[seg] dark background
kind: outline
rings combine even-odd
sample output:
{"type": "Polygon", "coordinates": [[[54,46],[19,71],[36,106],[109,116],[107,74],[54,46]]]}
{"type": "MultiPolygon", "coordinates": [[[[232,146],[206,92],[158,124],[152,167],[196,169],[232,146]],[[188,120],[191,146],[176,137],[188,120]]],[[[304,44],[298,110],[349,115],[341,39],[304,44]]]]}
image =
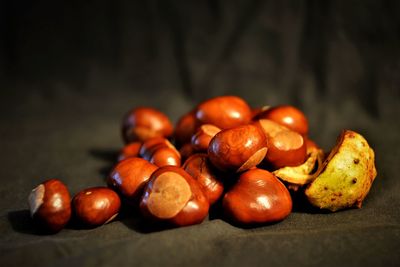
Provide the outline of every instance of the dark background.
{"type": "Polygon", "coordinates": [[[57,266],[86,265],[90,266],[205,265],[237,266],[249,265],[272,266],[397,266],[400,262],[400,184],[399,180],[400,138],[400,1],[224,1],[220,0],[198,1],[105,1],[4,1],[0,1],[0,178],[0,266],[57,266]],[[362,209],[355,209],[329,214],[295,211],[281,223],[250,229],[241,229],[217,218],[192,227],[150,232],[143,231],[134,216],[127,216],[105,226],[90,230],[79,230],[71,226],[54,236],[41,235],[32,225],[27,208],[27,197],[31,189],[44,180],[53,177],[63,179],[73,195],[85,187],[102,185],[116,152],[122,145],[119,130],[122,115],[130,108],[139,105],[149,105],[161,109],[174,121],[200,101],[209,97],[224,94],[234,94],[245,98],[252,106],[294,104],[309,116],[311,136],[327,151],[331,148],[341,130],[346,128],[361,132],[375,150],[378,175],[362,209]]]}

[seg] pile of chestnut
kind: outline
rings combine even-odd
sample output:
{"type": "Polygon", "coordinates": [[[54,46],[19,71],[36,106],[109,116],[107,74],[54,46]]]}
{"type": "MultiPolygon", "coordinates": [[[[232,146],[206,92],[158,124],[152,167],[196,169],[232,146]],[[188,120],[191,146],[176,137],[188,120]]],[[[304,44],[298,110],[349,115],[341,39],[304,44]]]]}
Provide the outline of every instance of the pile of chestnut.
{"type": "Polygon", "coordinates": [[[167,116],[154,108],[144,107],[135,107],[123,117],[122,136],[126,144],[121,151],[117,161],[107,179],[108,186],[85,189],[71,198],[67,188],[62,182],[56,179],[47,180],[31,191],[29,198],[31,215],[43,228],[54,233],[62,229],[73,216],[85,226],[94,227],[110,222],[117,216],[122,204],[133,209],[139,210],[145,220],[172,226],[185,226],[201,223],[207,216],[211,206],[219,206],[221,217],[235,224],[246,225],[262,224],[280,221],[286,218],[292,210],[292,199],[287,186],[271,172],[282,167],[302,165],[307,158],[307,146],[316,146],[308,137],[308,122],[306,116],[298,109],[292,106],[283,106],[256,108],[252,109],[244,100],[236,96],[221,96],[206,100],[180,118],[175,127],[167,116]]]}

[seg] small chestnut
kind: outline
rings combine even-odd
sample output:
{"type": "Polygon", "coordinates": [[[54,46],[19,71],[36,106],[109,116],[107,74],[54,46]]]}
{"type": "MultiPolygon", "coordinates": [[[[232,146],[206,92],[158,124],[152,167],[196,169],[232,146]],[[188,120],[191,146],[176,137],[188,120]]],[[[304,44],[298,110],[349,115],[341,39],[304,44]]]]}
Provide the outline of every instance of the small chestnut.
{"type": "Polygon", "coordinates": [[[139,152],[142,144],[141,142],[132,142],[123,147],[119,154],[118,158],[118,162],[119,161],[123,160],[129,157],[137,157],[139,156],[139,152]]]}
{"type": "Polygon", "coordinates": [[[236,96],[221,96],[209,99],[199,104],[196,111],[196,117],[200,124],[211,124],[221,129],[226,129],[230,128],[235,127],[249,123],[252,117],[252,113],[251,109],[247,103],[241,98],[236,96]]]}
{"type": "Polygon", "coordinates": [[[72,202],[74,210],[74,214],[78,220],[87,226],[93,227],[105,224],[113,220],[118,214],[120,209],[121,203],[120,199],[117,193],[110,189],[105,187],[92,187],[84,190],[75,195],[72,202]]]}
{"type": "Polygon", "coordinates": [[[265,161],[269,163],[274,169],[278,169],[287,166],[296,166],[302,164],[306,160],[307,156],[307,148],[306,143],[302,135],[297,132],[291,130],[271,120],[261,119],[255,124],[261,126],[268,140],[268,153],[266,154],[265,161]]]}
{"type": "Polygon", "coordinates": [[[31,216],[38,224],[42,228],[46,231],[53,233],[59,232],[69,222],[71,215],[70,195],[67,188],[60,180],[54,179],[50,179],[37,186],[30,194],[28,198],[31,216]]]}
{"type": "Polygon", "coordinates": [[[208,149],[209,144],[211,140],[217,133],[221,131],[221,129],[213,125],[209,124],[203,124],[192,137],[191,139],[191,143],[194,149],[199,152],[206,152],[208,149]]]}
{"type": "Polygon", "coordinates": [[[224,185],[218,177],[220,175],[216,169],[212,165],[208,160],[207,154],[195,154],[188,158],[182,168],[197,181],[205,194],[209,201],[210,205],[214,204],[221,196],[224,189],[224,185]]]}
{"type": "Polygon", "coordinates": [[[160,168],[154,172],[150,180],[145,189],[140,205],[141,210],[144,216],[155,221],[163,221],[171,224],[175,226],[186,226],[200,223],[204,220],[208,213],[209,208],[209,204],[208,200],[204,194],[196,180],[181,168],[174,166],[166,166],[160,168]]]}
{"type": "Polygon", "coordinates": [[[223,130],[216,134],[210,143],[208,150],[209,159],[214,166],[223,171],[235,171],[240,172],[251,168],[259,164],[264,158],[267,152],[267,143],[266,136],[260,128],[254,125],[251,124],[223,130]]]}
{"type": "Polygon", "coordinates": [[[190,142],[192,135],[195,133],[198,126],[198,122],[195,116],[195,110],[192,111],[182,116],[178,121],[175,128],[173,136],[174,138],[175,144],[179,147],[189,142],[190,142]]]}
{"type": "Polygon", "coordinates": [[[133,205],[138,206],[144,187],[150,178],[152,174],[157,168],[154,164],[150,163],[144,159],[140,158],[132,157],[124,160],[118,163],[113,169],[107,179],[107,183],[109,187],[110,187],[122,195],[126,199],[128,203],[133,205]]]}
{"type": "Polygon", "coordinates": [[[183,145],[182,145],[180,149],[179,148],[179,152],[181,156],[181,162],[185,162],[191,155],[195,153],[195,151],[191,143],[187,143],[183,145]]]}
{"type": "Polygon", "coordinates": [[[136,141],[144,142],[150,138],[159,136],[164,137],[170,137],[173,131],[173,126],[171,122],[167,116],[163,113],[156,109],[148,107],[138,107],[133,109],[126,114],[123,119],[122,130],[122,135],[125,142],[128,143],[136,141]]]}
{"type": "Polygon", "coordinates": [[[262,119],[268,119],[278,123],[285,126],[293,131],[297,132],[304,136],[308,134],[308,120],[304,113],[300,110],[295,107],[288,105],[282,105],[267,109],[259,113],[256,117],[257,120],[262,119]]]}
{"type": "Polygon", "coordinates": [[[145,159],[159,167],[166,166],[181,166],[181,155],[176,149],[167,139],[161,137],[157,137],[148,140],[144,142],[140,150],[140,155],[145,159]]]}
{"type": "Polygon", "coordinates": [[[292,207],[292,200],[289,192],[283,183],[270,172],[256,168],[254,168],[241,174],[236,184],[224,195],[223,202],[223,208],[225,215],[236,223],[247,225],[252,224],[268,223],[282,220],[290,214],[292,207]]]}

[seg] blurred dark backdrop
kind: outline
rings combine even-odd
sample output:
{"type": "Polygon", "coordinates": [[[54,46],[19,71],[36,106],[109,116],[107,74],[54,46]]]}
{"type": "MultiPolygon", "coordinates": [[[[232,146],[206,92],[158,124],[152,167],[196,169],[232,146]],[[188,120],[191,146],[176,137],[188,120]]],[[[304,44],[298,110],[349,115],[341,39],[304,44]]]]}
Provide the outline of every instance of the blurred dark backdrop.
{"type": "Polygon", "coordinates": [[[400,1],[326,1],[310,0],[298,1],[220,0],[198,1],[168,0],[133,1],[123,0],[73,1],[49,1],[1,0],[0,63],[1,95],[9,100],[0,107],[5,114],[25,105],[40,105],[60,96],[65,103],[72,94],[71,105],[78,105],[72,99],[86,96],[88,101],[119,101],[121,110],[137,104],[148,104],[165,109],[173,119],[199,101],[214,95],[235,94],[242,96],[253,105],[289,103],[297,105],[316,118],[311,122],[318,126],[328,116],[322,112],[329,105],[344,113],[361,110],[370,118],[397,117],[400,95],[400,1]]]}

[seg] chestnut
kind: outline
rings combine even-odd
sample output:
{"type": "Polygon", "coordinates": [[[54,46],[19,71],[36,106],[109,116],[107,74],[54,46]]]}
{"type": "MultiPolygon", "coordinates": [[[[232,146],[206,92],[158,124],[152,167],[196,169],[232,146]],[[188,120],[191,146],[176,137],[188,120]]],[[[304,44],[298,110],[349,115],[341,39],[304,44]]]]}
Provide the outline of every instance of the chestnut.
{"type": "Polygon", "coordinates": [[[221,129],[213,125],[209,124],[203,124],[198,130],[192,137],[191,139],[191,143],[194,149],[195,150],[199,152],[204,152],[208,150],[208,147],[211,140],[217,133],[221,131],[221,129]]]}
{"type": "Polygon", "coordinates": [[[288,105],[282,105],[267,109],[259,113],[256,117],[257,120],[262,119],[268,119],[278,123],[294,131],[299,133],[304,136],[308,134],[308,120],[303,112],[295,107],[288,105]]]}
{"type": "Polygon", "coordinates": [[[122,136],[125,142],[128,143],[136,141],[144,142],[150,138],[160,136],[164,137],[168,137],[172,135],[173,130],[173,126],[171,122],[167,116],[158,110],[153,108],[147,107],[138,107],[133,109],[126,114],[123,119],[122,130],[122,136]]]}
{"type": "Polygon", "coordinates": [[[224,196],[222,205],[225,215],[234,222],[242,225],[268,223],[280,221],[287,217],[290,213],[292,208],[292,200],[289,192],[283,183],[270,172],[256,168],[254,168],[241,174],[237,182],[224,196]]]}
{"type": "Polygon", "coordinates": [[[37,222],[38,226],[51,233],[59,232],[69,222],[71,215],[71,207],[70,202],[71,200],[69,192],[66,186],[58,179],[51,179],[44,182],[33,189],[28,198],[31,216],[35,222],[37,222]]]}
{"type": "Polygon", "coordinates": [[[144,142],[140,150],[139,154],[145,159],[159,167],[166,166],[181,166],[181,158],[180,154],[172,144],[166,139],[161,137],[156,137],[158,138],[154,138],[147,140],[149,141],[144,142]]]}
{"type": "Polygon", "coordinates": [[[200,154],[195,154],[188,158],[182,168],[197,181],[205,194],[209,201],[210,205],[214,204],[221,196],[223,192],[224,188],[223,183],[219,180],[218,175],[222,175],[216,170],[208,160],[207,154],[202,154],[198,153],[200,154]]]}
{"type": "Polygon", "coordinates": [[[76,219],[82,223],[87,226],[93,227],[102,225],[107,223],[113,220],[118,214],[120,209],[121,203],[120,199],[117,193],[110,189],[105,187],[95,187],[91,188],[85,189],[80,192],[76,194],[72,201],[74,212],[76,219]]]}
{"type": "Polygon", "coordinates": [[[198,122],[195,115],[195,110],[192,110],[192,111],[182,116],[178,121],[176,125],[175,130],[173,135],[175,143],[178,147],[180,147],[187,143],[189,143],[193,134],[195,133],[198,126],[198,122]]]}
{"type": "Polygon", "coordinates": [[[150,180],[145,189],[140,205],[141,210],[144,216],[155,221],[161,221],[176,226],[186,226],[200,223],[204,220],[208,213],[209,207],[209,203],[207,198],[204,194],[196,180],[181,168],[174,166],[166,166],[160,168],[153,173],[150,180]]]}
{"type": "Polygon", "coordinates": [[[123,160],[129,157],[137,157],[139,156],[139,152],[142,145],[142,143],[140,142],[132,142],[123,147],[119,154],[118,158],[118,162],[119,161],[123,160]]]}
{"type": "Polygon", "coordinates": [[[274,169],[278,169],[287,166],[296,166],[302,164],[306,160],[307,156],[307,148],[306,143],[302,135],[297,132],[291,130],[271,120],[262,119],[258,121],[258,125],[260,125],[268,139],[268,153],[266,154],[265,161],[269,163],[274,169]]]}
{"type": "Polygon", "coordinates": [[[235,171],[240,172],[251,168],[259,164],[264,158],[267,152],[267,143],[266,136],[260,128],[254,125],[251,124],[242,126],[220,131],[211,141],[208,150],[209,159],[214,166],[223,171],[235,171]]]}
{"type": "Polygon", "coordinates": [[[126,199],[129,204],[133,205],[138,206],[144,187],[150,178],[152,174],[158,167],[141,158],[132,157],[124,160],[118,163],[113,169],[107,179],[107,183],[109,187],[110,187],[122,195],[126,199]]]}
{"type": "Polygon", "coordinates": [[[179,150],[179,152],[181,156],[181,162],[185,162],[191,155],[195,153],[195,151],[191,143],[185,143],[179,150]]]}
{"type": "Polygon", "coordinates": [[[200,124],[211,124],[217,127],[222,129],[226,129],[239,126],[244,125],[249,123],[252,117],[252,113],[251,109],[247,103],[241,98],[236,96],[222,96],[209,99],[199,104],[196,111],[196,117],[200,124]]]}

